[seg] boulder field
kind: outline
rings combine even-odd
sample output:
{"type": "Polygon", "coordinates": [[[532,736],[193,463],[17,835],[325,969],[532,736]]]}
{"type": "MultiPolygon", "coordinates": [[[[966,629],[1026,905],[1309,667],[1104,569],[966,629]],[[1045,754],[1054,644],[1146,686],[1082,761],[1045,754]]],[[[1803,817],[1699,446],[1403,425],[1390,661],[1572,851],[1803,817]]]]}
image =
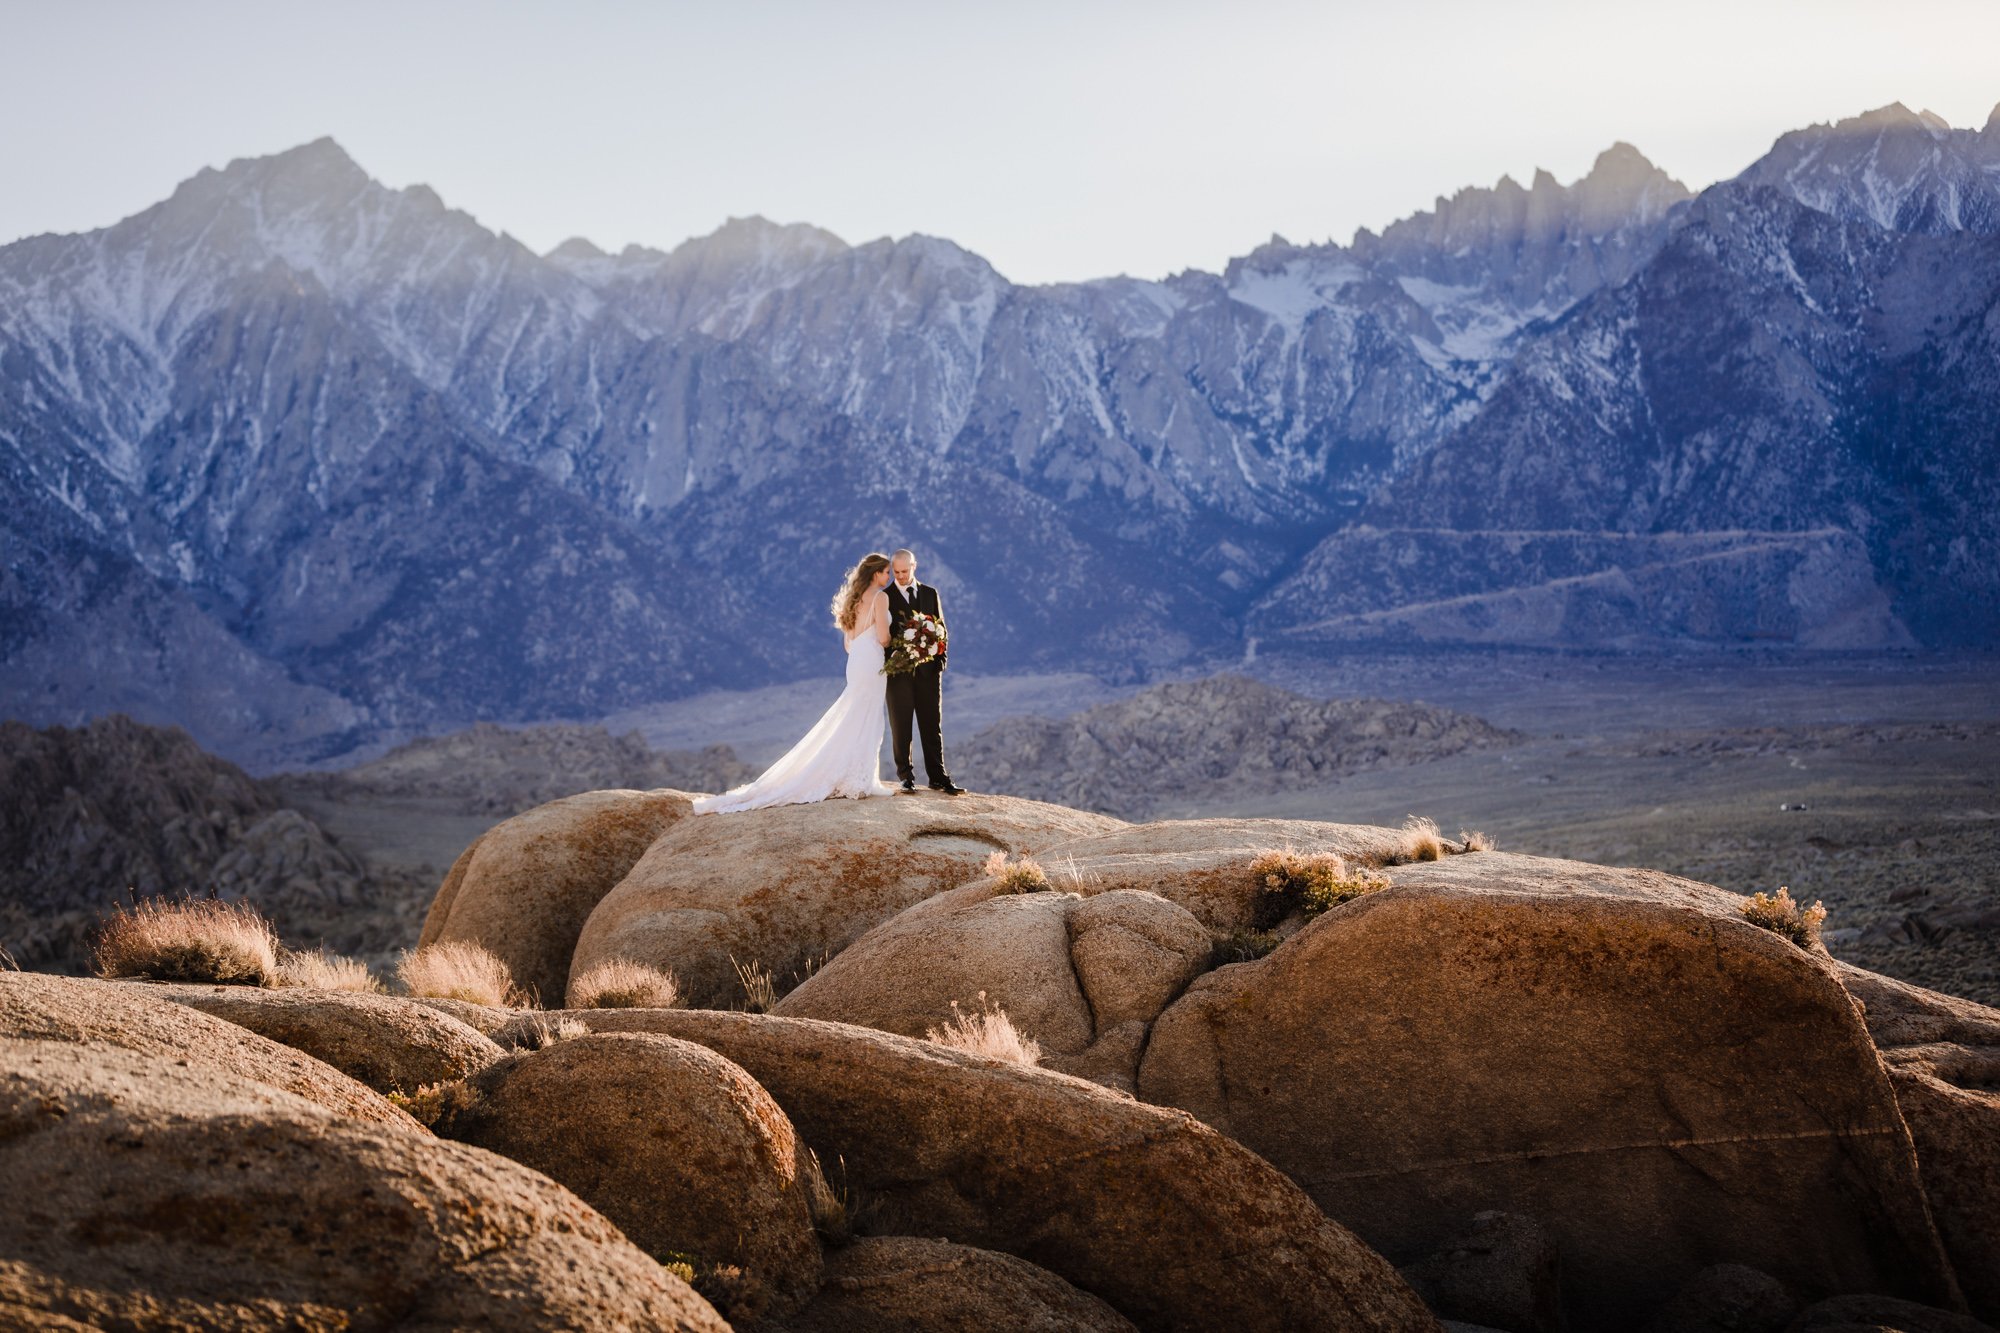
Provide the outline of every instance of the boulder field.
{"type": "Polygon", "coordinates": [[[493,948],[548,1003],[595,963],[624,958],[673,970],[694,1008],[528,1013],[447,1001],[0,975],[0,1193],[38,1202],[0,1227],[0,1324],[437,1325],[446,1302],[494,1326],[822,1329],[1569,1329],[1870,1326],[1977,1328],[2000,1313],[2000,1012],[1872,975],[1746,922],[1734,894],[1656,873],[1481,850],[1406,865],[1401,831],[1312,821],[1204,820],[1135,825],[1009,797],[898,798],[691,817],[681,792],[609,792],[566,798],[495,826],[451,868],[424,933],[493,948]],[[1379,865],[1387,884],[1312,916],[1257,882],[1249,863],[1276,849],[1379,865]],[[999,1011],[1042,1048],[1040,1068],[919,1039],[958,1015],[999,1011]],[[990,870],[992,853],[1039,861],[1049,887],[990,870]],[[740,968],[775,978],[772,1013],[745,996],[740,968]],[[381,1221],[364,1236],[329,1238],[339,1208],[381,1221]]]}

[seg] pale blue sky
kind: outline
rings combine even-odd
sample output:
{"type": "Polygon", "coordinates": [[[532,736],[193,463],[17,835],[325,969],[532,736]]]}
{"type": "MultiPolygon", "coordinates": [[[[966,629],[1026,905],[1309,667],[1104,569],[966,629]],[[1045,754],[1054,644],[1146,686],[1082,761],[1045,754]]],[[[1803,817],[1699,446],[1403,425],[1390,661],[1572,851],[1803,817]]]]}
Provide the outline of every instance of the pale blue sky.
{"type": "Polygon", "coordinates": [[[948,236],[1026,283],[1216,267],[1271,235],[1338,241],[1429,205],[1436,195],[1545,167],[1567,182],[1621,138],[1697,189],[1743,168],[1783,131],[1897,101],[1978,127],[2000,96],[2000,2],[1944,0],[1920,6],[1764,0],[1635,4],[1407,0],[1403,3],[1096,3],[1086,0],[657,3],[418,0],[326,4],[0,0],[0,238],[100,227],[161,199],[194,171],[332,134],[375,177],[395,187],[425,181],[450,203],[542,250],[578,233],[611,250],[633,241],[665,248],[745,213],[820,224],[853,241],[918,232],[948,236]]]}

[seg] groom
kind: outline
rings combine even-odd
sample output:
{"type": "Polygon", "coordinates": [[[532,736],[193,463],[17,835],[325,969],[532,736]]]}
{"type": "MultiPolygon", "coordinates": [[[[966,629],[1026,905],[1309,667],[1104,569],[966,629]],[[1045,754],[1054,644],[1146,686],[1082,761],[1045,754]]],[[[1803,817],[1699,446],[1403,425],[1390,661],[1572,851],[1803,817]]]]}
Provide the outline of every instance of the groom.
{"type": "MultiPolygon", "coordinates": [[[[887,679],[886,698],[895,762],[903,793],[916,792],[911,754],[911,725],[913,713],[919,729],[928,787],[952,797],[963,794],[963,789],[954,784],[943,766],[941,732],[941,677],[945,664],[942,659],[907,672],[892,674],[887,679]]],[[[939,594],[934,587],[920,583],[915,579],[916,559],[911,551],[899,548],[892,557],[892,581],[888,591],[892,642],[898,638],[909,614],[918,610],[943,621],[939,594]]]]}

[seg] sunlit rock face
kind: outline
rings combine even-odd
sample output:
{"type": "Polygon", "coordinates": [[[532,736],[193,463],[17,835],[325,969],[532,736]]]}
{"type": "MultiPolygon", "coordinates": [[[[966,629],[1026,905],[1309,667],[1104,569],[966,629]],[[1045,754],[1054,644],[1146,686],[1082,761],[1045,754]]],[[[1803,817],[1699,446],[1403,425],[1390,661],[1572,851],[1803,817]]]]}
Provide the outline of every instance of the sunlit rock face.
{"type": "Polygon", "coordinates": [[[1829,622],[1843,648],[1992,641],[1996,557],[1991,449],[2000,349],[1989,314],[2000,279],[2000,129],[1963,130],[1896,107],[1789,135],[1741,177],[1695,196],[1621,143],[1579,180],[1469,189],[1349,245],[1269,241],[1215,273],[1021,287],[951,241],[918,235],[852,244],[814,227],[743,218],[668,252],[570,242],[541,257],[419,187],[384,188],[329,140],[199,173],[157,206],[94,233],[30,238],[0,249],[0,684],[33,721],[123,707],[240,754],[334,754],[373,734],[495,717],[581,717],[720,685],[752,685],[828,671],[827,584],[862,548],[913,545],[963,633],[954,659],[974,671],[1076,666],[1141,673],[1264,645],[1373,637],[1538,644],[1815,644],[1829,622]],[[1724,555],[1742,597],[1690,616],[1720,566],[1683,558],[1689,535],[1724,555]],[[756,616],[717,607],[722,571],[755,591],[756,616]],[[1439,607],[1421,572],[1443,566],[1472,610],[1439,607]],[[1514,557],[1519,542],[1568,549],[1560,576],[1514,557]],[[1596,579],[1614,592],[1579,609],[1552,578],[1596,579]],[[1445,536],[1390,545],[1349,539],[1356,526],[1445,536]]]}

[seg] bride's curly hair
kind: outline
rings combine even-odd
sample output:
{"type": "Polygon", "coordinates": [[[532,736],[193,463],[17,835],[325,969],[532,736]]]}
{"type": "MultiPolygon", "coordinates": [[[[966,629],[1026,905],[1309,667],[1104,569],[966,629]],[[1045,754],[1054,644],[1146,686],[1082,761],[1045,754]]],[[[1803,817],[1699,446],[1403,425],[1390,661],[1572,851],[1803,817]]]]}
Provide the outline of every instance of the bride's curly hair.
{"type": "Polygon", "coordinates": [[[859,606],[875,574],[891,565],[890,557],[878,552],[871,552],[866,555],[844,576],[840,590],[833,599],[831,608],[836,625],[845,634],[853,631],[859,606]]]}

